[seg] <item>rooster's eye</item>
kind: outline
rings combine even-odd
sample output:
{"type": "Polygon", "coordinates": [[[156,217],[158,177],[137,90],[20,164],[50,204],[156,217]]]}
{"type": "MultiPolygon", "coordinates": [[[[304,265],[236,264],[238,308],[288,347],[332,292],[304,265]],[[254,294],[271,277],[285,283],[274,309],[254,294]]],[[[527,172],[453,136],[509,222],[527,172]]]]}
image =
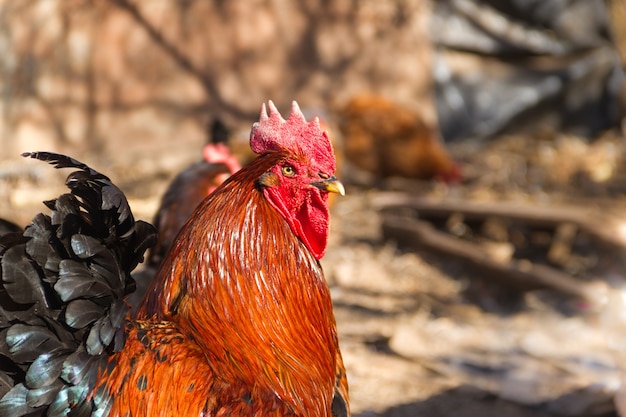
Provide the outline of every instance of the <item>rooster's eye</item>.
{"type": "Polygon", "coordinates": [[[284,165],[282,168],[282,174],[288,177],[293,177],[296,173],[294,168],[290,165],[284,165]]]}

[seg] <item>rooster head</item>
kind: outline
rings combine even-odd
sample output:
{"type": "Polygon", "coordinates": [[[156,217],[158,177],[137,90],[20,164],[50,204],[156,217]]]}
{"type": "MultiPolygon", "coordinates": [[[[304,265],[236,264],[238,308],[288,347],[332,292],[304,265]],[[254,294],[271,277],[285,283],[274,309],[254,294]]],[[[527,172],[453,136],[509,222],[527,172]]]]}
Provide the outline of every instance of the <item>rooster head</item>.
{"type": "Polygon", "coordinates": [[[304,243],[317,260],[325,254],[328,237],[329,223],[328,192],[332,192],[341,194],[345,193],[343,185],[335,176],[336,162],[331,143],[327,133],[321,129],[318,117],[308,123],[295,100],[292,104],[291,114],[287,120],[282,117],[272,102],[268,101],[269,113],[263,103],[259,121],[253,125],[250,138],[250,146],[256,154],[279,153],[283,156],[280,162],[262,175],[258,181],[268,202],[284,217],[292,230],[304,243]]]}

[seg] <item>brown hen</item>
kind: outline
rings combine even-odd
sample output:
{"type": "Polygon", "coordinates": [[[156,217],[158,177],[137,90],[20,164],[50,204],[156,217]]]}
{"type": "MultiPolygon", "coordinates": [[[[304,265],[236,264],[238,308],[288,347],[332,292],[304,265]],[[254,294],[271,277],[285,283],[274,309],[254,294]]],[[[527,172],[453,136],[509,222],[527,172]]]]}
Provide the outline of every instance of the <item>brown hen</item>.
{"type": "Polygon", "coordinates": [[[399,177],[426,179],[436,178],[448,182],[456,182],[462,178],[459,167],[447,152],[436,129],[425,121],[415,112],[378,95],[360,95],[351,99],[341,110],[339,116],[339,125],[343,138],[343,150],[345,158],[356,167],[380,177],[401,176],[399,177]]]}

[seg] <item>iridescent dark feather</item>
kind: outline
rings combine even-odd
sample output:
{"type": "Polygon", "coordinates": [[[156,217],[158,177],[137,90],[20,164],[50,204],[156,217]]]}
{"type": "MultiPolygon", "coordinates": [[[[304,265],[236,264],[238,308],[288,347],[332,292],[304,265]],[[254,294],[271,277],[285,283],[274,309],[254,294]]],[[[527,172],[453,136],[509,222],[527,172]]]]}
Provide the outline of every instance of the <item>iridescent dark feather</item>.
{"type": "Polygon", "coordinates": [[[143,260],[143,254],[156,240],[154,228],[148,223],[135,221],[125,196],[108,178],[82,163],[66,156],[52,153],[36,152],[22,155],[48,162],[58,168],[78,168],[65,180],[70,192],[45,203],[51,210],[50,215],[38,214],[22,233],[7,233],[0,236],[0,416],[88,416],[96,405],[87,397],[94,387],[98,370],[107,363],[108,354],[121,350],[124,346],[127,306],[123,298],[132,290],[134,283],[129,273],[143,260]]]}

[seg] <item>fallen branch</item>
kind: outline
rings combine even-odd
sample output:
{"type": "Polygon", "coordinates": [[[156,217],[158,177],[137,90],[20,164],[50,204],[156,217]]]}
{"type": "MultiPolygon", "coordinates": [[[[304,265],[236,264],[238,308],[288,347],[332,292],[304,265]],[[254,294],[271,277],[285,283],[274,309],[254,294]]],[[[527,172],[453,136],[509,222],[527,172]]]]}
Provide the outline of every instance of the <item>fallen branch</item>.
{"type": "Polygon", "coordinates": [[[593,220],[588,210],[569,207],[541,207],[507,203],[473,203],[465,201],[439,201],[412,196],[399,192],[388,192],[375,195],[371,200],[373,207],[379,210],[390,208],[409,208],[418,211],[420,218],[437,219],[444,219],[454,214],[461,214],[466,221],[479,220],[484,220],[488,218],[497,218],[502,220],[524,224],[531,227],[548,227],[557,229],[559,225],[567,223],[575,225],[581,231],[596,239],[600,242],[624,250],[626,246],[626,240],[617,230],[620,225],[613,221],[604,218],[601,223],[593,220]]]}
{"type": "Polygon", "coordinates": [[[564,273],[552,268],[542,265],[535,264],[527,260],[511,260],[507,262],[499,262],[495,260],[474,243],[467,242],[436,230],[428,223],[408,216],[404,216],[391,213],[385,213],[382,224],[383,234],[386,238],[392,238],[402,245],[418,249],[422,249],[437,253],[447,258],[453,258],[465,262],[468,266],[481,272],[485,278],[508,284],[521,291],[527,291],[550,288],[596,305],[602,302],[603,294],[597,284],[583,283],[564,273]]]}

